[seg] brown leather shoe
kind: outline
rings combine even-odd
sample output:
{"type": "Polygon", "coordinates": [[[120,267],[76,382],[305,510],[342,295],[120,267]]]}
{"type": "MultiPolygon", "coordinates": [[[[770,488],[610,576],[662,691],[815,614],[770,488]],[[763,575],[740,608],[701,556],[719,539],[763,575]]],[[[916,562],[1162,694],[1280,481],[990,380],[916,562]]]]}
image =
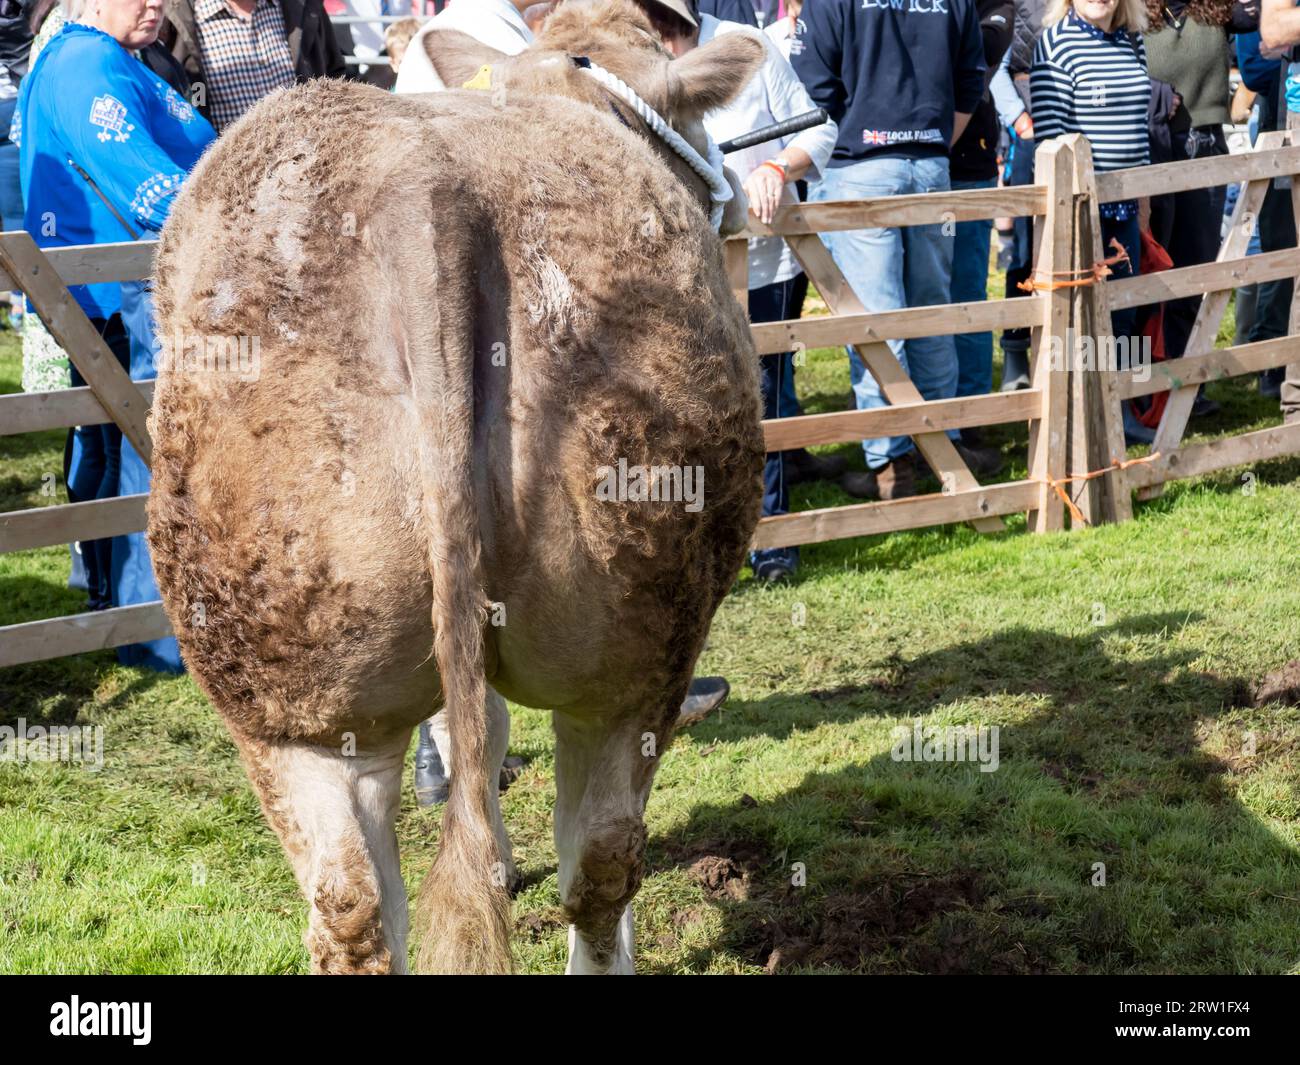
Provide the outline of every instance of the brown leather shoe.
{"type": "Polygon", "coordinates": [[[876,480],[879,487],[879,497],[882,501],[893,500],[916,496],[915,479],[915,459],[911,452],[893,460],[876,473],[876,480]]]}
{"type": "Polygon", "coordinates": [[[844,474],[838,483],[846,493],[856,498],[870,500],[890,500],[915,496],[915,462],[913,454],[909,453],[892,461],[878,470],[863,472],[857,471],[844,474]]]}

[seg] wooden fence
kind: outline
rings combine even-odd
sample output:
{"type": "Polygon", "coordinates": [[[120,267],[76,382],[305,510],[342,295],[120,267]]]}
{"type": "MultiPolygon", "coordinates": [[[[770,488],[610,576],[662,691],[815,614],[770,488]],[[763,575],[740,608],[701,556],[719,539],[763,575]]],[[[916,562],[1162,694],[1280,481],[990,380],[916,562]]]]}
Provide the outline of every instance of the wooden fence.
{"type": "MultiPolygon", "coordinates": [[[[154,245],[149,242],[40,250],[27,232],[0,233],[0,287],[23,290],[53,336],[59,342],[90,386],[44,393],[0,395],[0,436],[115,422],[147,462],[152,452],[145,420],[152,393],[152,383],[133,383],[68,291],[68,285],[144,279],[151,274],[154,245]]],[[[170,635],[171,630],[160,603],[150,603],[0,627],[0,667],[123,645],[170,635]]],[[[111,499],[42,507],[0,514],[0,554],[140,531],[145,527],[145,495],[130,495],[111,499]]]]}
{"type": "MultiPolygon", "coordinates": [[[[889,348],[889,340],[1021,327],[1032,328],[1032,349],[1037,352],[1053,331],[1065,336],[1069,300],[1061,293],[867,313],[817,234],[862,228],[946,224],[1002,217],[1035,216],[1035,261],[1047,274],[1070,268],[1072,184],[1067,146],[1057,142],[1037,154],[1035,185],[796,205],[779,210],[770,227],[753,222],[750,234],[782,236],[831,312],[830,316],[754,325],[752,332],[759,355],[837,344],[851,345],[891,406],[867,411],[854,410],[764,422],[767,448],[774,450],[908,434],[943,484],[943,494],[798,512],[762,520],[754,540],[757,547],[788,546],[963,521],[982,531],[1001,531],[1003,515],[1027,511],[1036,532],[1062,528],[1062,506],[1050,485],[1065,475],[1067,378],[1044,359],[1035,358],[1030,390],[925,402],[889,348]],[[981,487],[945,431],[1017,421],[1030,422],[1030,479],[981,487]]],[[[748,298],[746,240],[741,236],[728,244],[728,268],[734,294],[743,306],[748,298]]]]}
{"type": "MultiPolygon", "coordinates": [[[[1079,375],[1088,389],[1074,388],[1086,402],[1079,419],[1079,433],[1088,439],[1090,468],[1112,467],[1098,485],[1086,484],[1081,502],[1085,516],[1094,523],[1131,518],[1133,490],[1142,501],[1158,497],[1165,482],[1300,452],[1300,422],[1192,445],[1181,443],[1200,384],[1300,362],[1300,284],[1294,287],[1287,336],[1215,350],[1215,339],[1232,290],[1238,286],[1300,276],[1300,249],[1292,248],[1245,256],[1270,182],[1300,173],[1300,148],[1294,129],[1261,133],[1252,152],[1097,175],[1082,184],[1087,207],[1083,236],[1091,234],[1094,258],[1100,255],[1097,204],[1244,182],[1215,262],[1107,283],[1091,290],[1096,312],[1108,322],[1108,310],[1136,307],[1186,296],[1203,296],[1183,357],[1142,367],[1079,375]],[[1170,392],[1147,458],[1121,468],[1124,450],[1120,405],[1131,398],[1165,391],[1170,392]]],[[[1287,179],[1292,206],[1300,219],[1300,185],[1287,179]]]]}
{"type": "MultiPolygon", "coordinates": [[[[1068,136],[1038,149],[1034,185],[790,206],[779,211],[771,226],[754,225],[751,234],[783,236],[830,310],[829,316],[753,325],[752,333],[759,355],[830,345],[852,345],[891,406],[869,411],[850,410],[763,422],[768,449],[775,450],[909,434],[942,483],[943,492],[906,499],[804,511],[762,520],[754,538],[758,547],[794,545],[958,522],[989,532],[1004,529],[1003,516],[1026,511],[1033,532],[1062,529],[1070,516],[1089,523],[1130,517],[1132,489],[1152,497],[1166,480],[1300,451],[1300,424],[1190,447],[1179,446],[1197,383],[1300,361],[1300,336],[1213,351],[1214,332],[1233,286],[1300,274],[1300,249],[1242,258],[1268,179],[1300,172],[1300,149],[1282,132],[1263,135],[1256,150],[1239,155],[1094,175],[1087,141],[1068,136]],[[1035,217],[1034,293],[1018,298],[867,313],[817,234],[871,227],[899,227],[1020,216],[1035,217]],[[1097,203],[1247,181],[1218,262],[1120,281],[1063,288],[1053,279],[1086,274],[1101,258],[1097,203]],[[886,341],[1020,327],[1031,329],[1031,387],[1020,391],[925,402],[892,354],[886,341]],[[1148,381],[1142,370],[1078,369],[1078,338],[1110,335],[1109,309],[1206,293],[1185,359],[1155,365],[1148,381]],[[981,486],[945,431],[1015,422],[1029,423],[1027,478],[981,486]],[[1119,402],[1168,388],[1172,390],[1150,462],[1125,466],[1119,402]]],[[[129,380],[67,290],[68,285],[144,279],[152,269],[153,244],[145,242],[41,251],[25,232],[0,234],[0,284],[23,290],[90,387],[0,397],[0,436],[115,421],[147,461],[151,450],[145,417],[153,386],[129,380]]],[[[160,604],[153,603],[0,627],[0,667],[164,637],[170,630],[160,604]]],[[[140,531],[144,526],[144,495],[40,507],[0,515],[0,553],[140,531]]],[[[747,301],[747,250],[743,236],[727,244],[728,271],[738,300],[747,301]]],[[[1293,303],[1292,332],[1299,332],[1293,303]]]]}

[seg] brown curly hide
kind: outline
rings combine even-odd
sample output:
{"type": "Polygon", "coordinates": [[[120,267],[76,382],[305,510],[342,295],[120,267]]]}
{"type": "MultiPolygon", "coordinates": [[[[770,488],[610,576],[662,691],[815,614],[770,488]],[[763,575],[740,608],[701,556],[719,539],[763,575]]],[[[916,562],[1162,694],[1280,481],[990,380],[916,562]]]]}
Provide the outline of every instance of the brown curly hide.
{"type": "Polygon", "coordinates": [[[597,960],[607,957],[612,927],[640,881],[643,801],[714,612],[736,575],[758,516],[762,451],[756,358],[743,314],[730,295],[702,184],[570,60],[587,54],[633,85],[698,145],[700,113],[735,93],[761,62],[762,50],[738,34],[692,67],[666,57],[631,3],[563,4],[533,49],[508,61],[450,33],[440,74],[455,85],[490,63],[492,88],[403,98],[355,83],[319,81],[268,96],[206,155],[178,197],[157,256],[156,305],[161,337],[255,336],[260,360],[253,376],[177,364],[160,373],[152,413],[155,448],[148,532],[160,589],[190,670],[229,725],[312,908],[308,946],[320,971],[379,971],[404,967],[405,897],[390,851],[402,757],[413,725],[445,703],[451,720],[453,784],[439,860],[426,886],[431,967],[492,971],[509,967],[501,866],[510,863],[496,804],[488,710],[496,694],[562,716],[557,812],[563,900],[597,960]],[[704,504],[599,501],[601,467],[627,465],[704,468],[704,504]],[[590,836],[617,868],[593,878],[590,836]]]}

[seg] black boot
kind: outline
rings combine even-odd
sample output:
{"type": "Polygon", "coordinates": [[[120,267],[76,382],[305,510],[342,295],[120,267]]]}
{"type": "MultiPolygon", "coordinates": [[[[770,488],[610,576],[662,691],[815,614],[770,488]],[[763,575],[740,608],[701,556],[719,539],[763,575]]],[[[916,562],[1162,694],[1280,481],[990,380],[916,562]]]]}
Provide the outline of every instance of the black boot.
{"type": "Polygon", "coordinates": [[[722,677],[694,677],[679,712],[678,727],[687,727],[697,723],[723,704],[730,693],[729,683],[722,677]]]}
{"type": "Polygon", "coordinates": [[[439,753],[431,738],[429,724],[427,720],[420,724],[419,728],[415,762],[414,783],[418,805],[422,807],[446,803],[449,793],[449,785],[439,753]]]}
{"type": "Polygon", "coordinates": [[[1258,376],[1260,395],[1269,398],[1280,399],[1282,383],[1285,377],[1285,367],[1278,367],[1261,372],[1258,376]]]}
{"type": "Polygon", "coordinates": [[[847,463],[843,457],[836,455],[815,455],[802,448],[784,451],[786,483],[790,485],[820,481],[833,481],[845,472],[847,463]]]}
{"type": "Polygon", "coordinates": [[[1000,391],[1006,392],[1030,388],[1031,384],[1027,352],[1014,349],[1008,350],[1004,349],[1004,360],[1002,381],[1000,391]]]}
{"type": "Polygon", "coordinates": [[[1221,405],[1204,394],[1203,386],[1198,391],[1191,410],[1191,416],[1201,418],[1211,417],[1221,412],[1221,405]]]}

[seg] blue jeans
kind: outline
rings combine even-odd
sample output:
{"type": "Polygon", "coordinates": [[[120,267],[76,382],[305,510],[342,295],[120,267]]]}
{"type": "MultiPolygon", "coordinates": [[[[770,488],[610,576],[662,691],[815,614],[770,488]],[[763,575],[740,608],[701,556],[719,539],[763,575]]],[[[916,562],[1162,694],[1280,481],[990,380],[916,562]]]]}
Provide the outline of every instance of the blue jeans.
{"type": "MultiPolygon", "coordinates": [[[[1102,217],[1100,221],[1103,256],[1108,257],[1114,253],[1111,243],[1112,238],[1117,239],[1128,254],[1131,263],[1120,263],[1111,267],[1113,279],[1119,280],[1136,275],[1139,271],[1141,242],[1139,225],[1137,217],[1119,221],[1102,217]]],[[[1111,311],[1112,335],[1116,338],[1127,338],[1126,350],[1132,351],[1139,340],[1137,307],[1111,311]]],[[[1127,444],[1150,443],[1154,438],[1154,431],[1138,422],[1128,401],[1121,404],[1122,420],[1127,444]]]]}
{"type": "MultiPolygon", "coordinates": [[[[112,422],[100,425],[80,426],[70,430],[69,445],[65,452],[65,482],[70,503],[112,498],[119,495],[120,458],[122,442],[122,431],[112,422]]],[[[86,576],[91,610],[105,609],[113,605],[111,577],[113,539],[104,538],[80,542],[86,576]]],[[[119,315],[108,319],[91,319],[92,325],[97,329],[124,370],[129,369],[130,341],[119,315]]],[[[79,387],[87,384],[74,364],[70,369],[72,386],[79,387]]]]}
{"type": "Polygon", "coordinates": [[[9,139],[9,130],[16,104],[16,96],[0,101],[0,223],[5,231],[15,231],[23,228],[24,211],[19,174],[19,147],[9,139]]]}
{"type": "MultiPolygon", "coordinates": [[[[156,602],[160,597],[143,531],[114,537],[112,541],[110,587],[113,607],[156,602]]],[[[129,336],[130,377],[137,382],[156,378],[152,302],[148,284],[139,282],[122,282],[122,308],[120,317],[129,336]]],[[[183,667],[176,637],[169,637],[117,647],[118,661],[125,665],[142,666],[162,671],[179,672],[183,667]]],[[[120,443],[118,490],[121,495],[148,493],[151,486],[150,471],[128,439],[123,437],[120,443]]]]}
{"type": "MultiPolygon", "coordinates": [[[[954,250],[950,291],[951,303],[986,301],[993,219],[959,222],[955,227],[954,250]]],[[[992,391],[993,338],[990,331],[962,334],[954,337],[958,366],[957,397],[982,395],[992,391]]],[[[953,181],[953,190],[995,187],[995,179],[969,181],[953,181]]]]}
{"type": "Polygon", "coordinates": [[[9,131],[17,99],[16,95],[0,101],[0,227],[5,231],[14,231],[23,229],[24,211],[19,172],[19,147],[9,139],[9,131]]]}
{"type": "MultiPolygon", "coordinates": [[[[1112,238],[1117,239],[1127,252],[1130,262],[1116,264],[1111,267],[1113,280],[1119,280],[1133,276],[1139,272],[1141,243],[1139,223],[1137,217],[1119,221],[1102,217],[1100,225],[1104,258],[1115,254],[1111,244],[1112,238]]],[[[1111,314],[1113,335],[1117,338],[1126,336],[1132,345],[1137,329],[1137,308],[1126,308],[1121,310],[1112,310],[1111,314]]]]}
{"type": "MultiPolygon", "coordinates": [[[[795,391],[793,353],[785,355],[787,369],[780,374],[779,386],[781,394],[779,417],[799,416],[804,413],[795,391]]],[[[784,309],[780,313],[780,320],[800,319],[808,288],[807,277],[801,272],[794,278],[781,284],[786,297],[784,309]]]]}
{"type": "MultiPolygon", "coordinates": [[[[788,417],[801,413],[794,392],[793,380],[794,370],[792,352],[760,356],[760,375],[765,419],[788,417]]],[[[748,296],[750,321],[755,324],[783,320],[790,314],[791,291],[795,284],[794,279],[749,290],[748,296]]],[[[789,496],[784,452],[767,453],[764,467],[762,513],[764,517],[789,513],[789,496]]],[[[775,548],[751,552],[751,566],[756,568],[765,559],[777,556],[791,563],[798,561],[797,548],[775,548]]]]}
{"type": "MultiPolygon", "coordinates": [[[[822,240],[867,312],[876,312],[949,303],[954,237],[945,234],[943,222],[927,225],[902,228],[880,228],[822,234],[822,240]]],[[[812,202],[943,191],[949,190],[948,158],[885,158],[867,160],[827,171],[824,179],[811,189],[812,202]]],[[[951,335],[888,342],[891,349],[925,400],[955,397],[958,375],[956,348],[951,335]]],[[[858,409],[872,409],[887,405],[875,379],[850,350],[850,376],[858,409]]],[[[875,470],[912,450],[913,443],[907,436],[863,441],[867,465],[875,470]]]]}
{"type": "MultiPolygon", "coordinates": [[[[1027,294],[1018,288],[1018,284],[1028,279],[1032,270],[1033,244],[1033,217],[1018,217],[1013,220],[1014,238],[1012,256],[1005,276],[1005,296],[1010,299],[1027,294]]],[[[1011,154],[1005,183],[1010,186],[1020,186],[1033,184],[1036,142],[1019,139],[1013,132],[1011,136],[1011,154]]],[[[1030,343],[1030,329],[1026,327],[1004,330],[1001,341],[1004,353],[1017,353],[1023,360],[1027,360],[1030,343]]]]}

